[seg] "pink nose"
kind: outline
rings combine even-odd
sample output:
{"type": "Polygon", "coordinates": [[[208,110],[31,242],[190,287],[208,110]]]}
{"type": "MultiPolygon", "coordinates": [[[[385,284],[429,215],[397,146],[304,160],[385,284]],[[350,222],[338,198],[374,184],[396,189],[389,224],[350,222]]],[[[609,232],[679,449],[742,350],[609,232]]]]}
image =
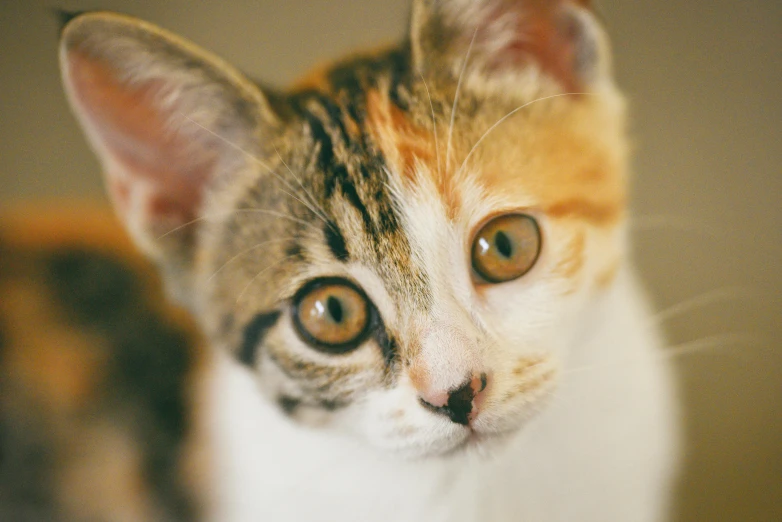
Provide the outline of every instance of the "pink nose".
{"type": "Polygon", "coordinates": [[[450,418],[452,422],[466,426],[477,415],[482,396],[488,384],[488,377],[486,373],[481,373],[478,377],[473,377],[457,387],[445,392],[425,392],[419,394],[419,401],[426,408],[436,413],[444,415],[450,418]]]}

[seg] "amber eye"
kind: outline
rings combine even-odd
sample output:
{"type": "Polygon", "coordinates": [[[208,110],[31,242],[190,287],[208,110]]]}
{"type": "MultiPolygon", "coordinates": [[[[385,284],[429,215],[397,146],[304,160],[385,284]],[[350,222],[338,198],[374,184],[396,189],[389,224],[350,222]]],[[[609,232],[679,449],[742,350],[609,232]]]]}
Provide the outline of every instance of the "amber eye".
{"type": "Polygon", "coordinates": [[[324,279],[310,282],[301,289],[294,298],[293,317],[296,328],[301,338],[307,343],[320,350],[333,353],[344,353],[357,347],[366,337],[370,320],[370,305],[365,295],[348,281],[339,279],[324,279]]]}
{"type": "Polygon", "coordinates": [[[476,273],[484,280],[493,283],[506,282],[517,278],[528,272],[536,262],[541,248],[541,240],[540,231],[536,221],[532,217],[522,214],[511,214],[501,216],[493,219],[484,225],[475,236],[472,247],[472,264],[476,273]]]}

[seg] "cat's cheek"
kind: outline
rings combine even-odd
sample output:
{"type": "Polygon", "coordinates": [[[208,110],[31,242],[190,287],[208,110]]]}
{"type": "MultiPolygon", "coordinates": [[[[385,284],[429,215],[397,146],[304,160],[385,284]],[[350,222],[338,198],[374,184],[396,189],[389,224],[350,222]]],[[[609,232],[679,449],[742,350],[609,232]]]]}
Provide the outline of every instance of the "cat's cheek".
{"type": "Polygon", "coordinates": [[[560,364],[555,357],[544,357],[538,362],[529,365],[523,372],[513,371],[499,380],[501,384],[492,389],[482,407],[482,412],[474,419],[473,430],[482,438],[506,438],[524,430],[527,424],[546,408],[555,394],[560,382],[560,364]]]}

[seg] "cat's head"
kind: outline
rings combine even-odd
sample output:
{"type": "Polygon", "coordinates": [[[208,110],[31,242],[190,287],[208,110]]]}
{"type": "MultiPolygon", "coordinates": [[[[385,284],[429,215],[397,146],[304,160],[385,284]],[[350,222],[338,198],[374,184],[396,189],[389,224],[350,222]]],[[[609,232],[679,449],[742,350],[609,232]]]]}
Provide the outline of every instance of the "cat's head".
{"type": "Polygon", "coordinates": [[[113,13],[79,15],[65,26],[61,47],[62,72],[70,102],[105,170],[108,189],[118,212],[142,248],[161,265],[172,290],[192,306],[214,344],[229,351],[253,373],[265,394],[293,419],[302,423],[338,425],[362,434],[373,446],[411,456],[446,454],[473,441],[515,432],[555,388],[563,359],[582,331],[589,308],[612,284],[623,260],[626,169],[623,104],[611,81],[606,38],[583,2],[560,0],[416,0],[408,38],[397,48],[336,63],[285,92],[261,88],[223,61],[150,24],[113,13]]]}

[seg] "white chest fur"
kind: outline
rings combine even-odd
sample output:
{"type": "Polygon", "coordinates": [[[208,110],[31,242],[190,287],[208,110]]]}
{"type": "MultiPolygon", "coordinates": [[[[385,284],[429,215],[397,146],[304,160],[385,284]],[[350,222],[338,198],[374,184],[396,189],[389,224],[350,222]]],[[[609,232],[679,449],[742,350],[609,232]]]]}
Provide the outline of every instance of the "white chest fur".
{"type": "Polygon", "coordinates": [[[249,372],[220,355],[213,384],[213,435],[216,446],[214,520],[225,522],[286,521],[516,521],[555,522],[655,521],[664,520],[677,461],[677,411],[674,398],[672,377],[644,302],[630,275],[624,274],[593,312],[591,331],[570,352],[556,396],[538,416],[524,428],[507,448],[490,456],[470,453],[446,459],[406,462],[376,453],[347,437],[297,427],[276,411],[258,392],[249,372]]]}

